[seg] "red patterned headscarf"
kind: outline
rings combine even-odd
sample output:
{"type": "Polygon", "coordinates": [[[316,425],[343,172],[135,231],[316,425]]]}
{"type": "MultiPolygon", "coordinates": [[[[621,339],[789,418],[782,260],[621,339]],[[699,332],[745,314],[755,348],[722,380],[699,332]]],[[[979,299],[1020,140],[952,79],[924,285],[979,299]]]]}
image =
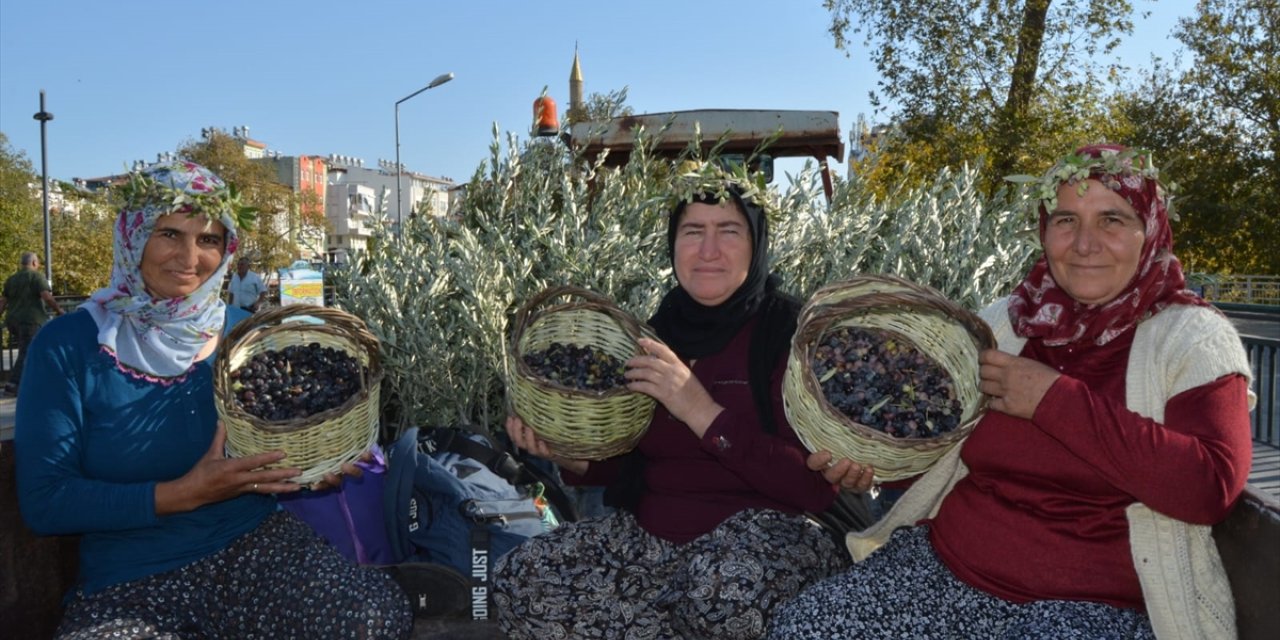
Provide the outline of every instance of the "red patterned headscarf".
{"type": "Polygon", "coordinates": [[[1057,207],[1057,189],[1064,184],[1081,185],[1088,179],[1095,179],[1122,197],[1134,208],[1145,227],[1145,238],[1136,274],[1126,289],[1111,301],[1095,305],[1083,304],[1073,298],[1054,281],[1045,256],[1041,257],[1011,295],[1008,310],[1014,330],[1019,336],[1042,339],[1046,345],[1055,346],[1086,342],[1102,346],[1147,317],[1175,304],[1209,306],[1185,286],[1185,279],[1179,262],[1172,252],[1172,234],[1168,219],[1167,201],[1149,152],[1112,145],[1085,146],[1060,161],[1035,183],[1039,202],[1039,227],[1042,244],[1049,212],[1057,207]]]}

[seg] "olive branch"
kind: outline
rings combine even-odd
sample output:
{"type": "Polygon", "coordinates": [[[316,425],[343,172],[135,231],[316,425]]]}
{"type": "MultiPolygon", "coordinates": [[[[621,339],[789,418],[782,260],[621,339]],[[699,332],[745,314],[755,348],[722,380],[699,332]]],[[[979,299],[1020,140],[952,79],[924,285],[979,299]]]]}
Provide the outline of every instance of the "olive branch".
{"type": "Polygon", "coordinates": [[[1033,202],[1044,205],[1046,210],[1052,212],[1057,208],[1058,188],[1064,184],[1076,185],[1078,194],[1082,196],[1087,188],[1087,181],[1091,176],[1095,177],[1134,175],[1158,182],[1159,170],[1154,164],[1151,151],[1138,148],[1132,148],[1121,151],[1104,148],[1099,156],[1071,153],[1060,160],[1041,176],[1034,176],[1022,174],[1006,176],[1004,180],[1017,184],[1028,185],[1033,202]]]}
{"type": "Polygon", "coordinates": [[[252,229],[257,216],[257,209],[241,203],[241,192],[233,185],[227,184],[211,187],[208,191],[192,192],[176,187],[149,174],[137,171],[130,173],[128,182],[121,186],[118,193],[122,209],[132,211],[158,205],[167,211],[193,214],[203,214],[211,220],[229,219],[239,231],[252,229]]]}

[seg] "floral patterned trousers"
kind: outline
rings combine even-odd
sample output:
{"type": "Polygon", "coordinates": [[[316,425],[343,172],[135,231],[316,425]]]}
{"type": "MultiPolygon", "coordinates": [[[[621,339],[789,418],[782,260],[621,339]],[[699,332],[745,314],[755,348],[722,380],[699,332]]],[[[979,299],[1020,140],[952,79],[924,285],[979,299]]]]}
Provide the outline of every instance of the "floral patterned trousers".
{"type": "Polygon", "coordinates": [[[112,586],[93,594],[77,596],[70,604],[56,636],[61,640],[114,639],[285,639],[289,638],[404,639],[412,632],[413,618],[406,596],[384,571],[354,565],[292,515],[279,511],[220,551],[179,569],[112,586]]]}
{"type": "Polygon", "coordinates": [[[564,525],[544,535],[532,538],[498,561],[494,586],[499,625],[511,640],[544,640],[577,638],[642,640],[675,638],[742,639],[762,637],[773,609],[808,585],[848,567],[847,553],[825,532],[805,518],[766,510],[751,510],[738,513],[707,534],[679,546],[646,533],[629,513],[621,511],[605,517],[564,525]]]}
{"type": "Polygon", "coordinates": [[[887,544],[848,571],[811,586],[776,612],[768,636],[772,640],[828,640],[834,638],[908,638],[926,640],[967,640],[974,637],[1008,640],[1050,639],[1057,640],[1156,640],[1146,613],[1094,602],[1051,600],[1014,604],[960,582],[933,552],[925,525],[895,530],[887,544]]]}

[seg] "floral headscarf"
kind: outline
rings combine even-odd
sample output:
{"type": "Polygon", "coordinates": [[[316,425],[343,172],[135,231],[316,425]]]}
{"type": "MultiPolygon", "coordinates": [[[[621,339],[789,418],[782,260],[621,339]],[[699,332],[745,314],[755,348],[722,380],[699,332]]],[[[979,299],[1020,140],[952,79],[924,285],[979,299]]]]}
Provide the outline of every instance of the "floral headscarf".
{"type": "Polygon", "coordinates": [[[195,163],[179,161],[153,165],[130,176],[130,182],[122,188],[124,198],[114,231],[114,258],[110,285],[92,293],[86,307],[98,326],[98,341],[103,349],[114,357],[121,370],[140,378],[168,384],[178,381],[193,367],[196,355],[220,331],[224,323],[225,306],[219,295],[227,269],[238,246],[237,223],[245,222],[244,209],[238,206],[235,191],[209,170],[195,163]],[[225,252],[216,271],[189,296],[156,300],[147,292],[141,272],[142,254],[160,216],[173,213],[204,215],[226,227],[225,252]]]}
{"type": "Polygon", "coordinates": [[[1133,207],[1144,225],[1145,239],[1134,278],[1118,296],[1103,304],[1091,305],[1078,302],[1054,281],[1045,256],[1041,257],[1010,296],[1009,315],[1015,332],[1022,337],[1040,338],[1049,346],[1060,346],[1084,341],[1103,346],[1145,318],[1175,304],[1208,306],[1206,302],[1185,288],[1185,279],[1179,262],[1172,252],[1172,234],[1168,219],[1167,199],[1158,180],[1158,173],[1149,152],[1115,145],[1086,146],[1060,161],[1034,184],[1039,202],[1039,227],[1042,244],[1049,214],[1057,205],[1057,190],[1063,184],[1077,185],[1082,193],[1087,179],[1095,179],[1122,197],[1133,207]]]}

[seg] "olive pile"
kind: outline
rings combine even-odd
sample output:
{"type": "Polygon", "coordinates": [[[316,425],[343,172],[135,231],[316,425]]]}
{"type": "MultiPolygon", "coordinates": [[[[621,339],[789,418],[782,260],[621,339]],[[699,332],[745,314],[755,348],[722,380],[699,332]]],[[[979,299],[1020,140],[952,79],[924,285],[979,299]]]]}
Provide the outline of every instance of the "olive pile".
{"type": "Polygon", "coordinates": [[[523,360],[538,377],[567,387],[585,390],[602,391],[624,386],[627,382],[625,375],[625,363],[609,354],[591,347],[553,342],[544,350],[531,352],[524,355],[523,360]]]}
{"type": "Polygon", "coordinates": [[[953,380],[940,365],[910,344],[889,333],[854,327],[843,327],[826,335],[814,353],[812,368],[829,403],[854,421],[896,437],[932,437],[954,430],[961,419],[961,406],[956,397],[953,380]]]}
{"type": "Polygon", "coordinates": [[[244,411],[261,419],[275,421],[307,417],[340,406],[360,390],[362,368],[352,356],[342,351],[313,342],[305,346],[292,345],[278,351],[265,351],[255,354],[245,363],[230,373],[234,393],[244,411]]]}

